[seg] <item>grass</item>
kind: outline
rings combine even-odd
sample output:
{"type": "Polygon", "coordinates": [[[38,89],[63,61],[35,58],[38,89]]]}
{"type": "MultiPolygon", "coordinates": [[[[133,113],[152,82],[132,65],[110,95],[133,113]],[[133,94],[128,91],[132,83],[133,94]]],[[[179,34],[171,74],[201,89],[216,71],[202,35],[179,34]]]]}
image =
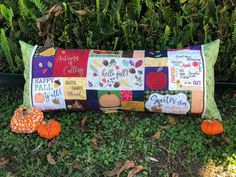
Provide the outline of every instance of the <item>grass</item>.
{"type": "MultiPolygon", "coordinates": [[[[148,169],[139,173],[135,176],[140,177],[170,176],[178,174],[181,176],[216,176],[217,174],[221,176],[235,176],[236,172],[236,155],[235,151],[236,133],[235,127],[236,121],[236,100],[233,96],[233,90],[224,91],[216,95],[217,103],[222,115],[225,128],[225,139],[220,136],[208,137],[202,134],[199,128],[201,122],[201,118],[190,116],[173,116],[178,123],[165,129],[161,126],[169,124],[167,117],[169,115],[148,113],[134,113],[122,112],[110,114],[104,114],[100,112],[56,112],[46,113],[46,118],[55,118],[62,123],[62,133],[57,137],[52,140],[46,140],[39,137],[36,133],[30,134],[18,134],[12,133],[9,127],[10,120],[14,111],[22,102],[22,89],[5,89],[1,88],[0,91],[0,129],[0,176],[6,176],[11,177],[15,176],[60,177],[92,177],[103,176],[103,172],[113,169],[119,163],[123,163],[128,160],[134,161],[136,165],[142,165],[148,169]],[[93,148],[91,141],[95,134],[101,135],[102,140],[97,141],[98,151],[93,148]],[[56,163],[55,165],[51,165],[46,158],[49,153],[51,153],[56,163]],[[88,117],[88,121],[84,129],[81,129],[81,121],[86,116],[88,117]],[[149,138],[160,130],[160,137],[153,140],[149,138]],[[149,160],[151,157],[158,161],[149,160]]],[[[128,170],[121,173],[121,177],[127,176],[128,170]]]]}

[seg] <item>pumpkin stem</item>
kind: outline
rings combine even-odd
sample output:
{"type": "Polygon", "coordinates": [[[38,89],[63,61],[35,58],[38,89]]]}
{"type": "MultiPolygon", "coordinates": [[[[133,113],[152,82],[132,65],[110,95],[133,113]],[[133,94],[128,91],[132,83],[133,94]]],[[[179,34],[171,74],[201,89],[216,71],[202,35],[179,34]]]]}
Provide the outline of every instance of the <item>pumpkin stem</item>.
{"type": "Polygon", "coordinates": [[[27,116],[28,116],[28,115],[31,111],[28,109],[27,108],[23,108],[22,113],[24,117],[27,116]]]}

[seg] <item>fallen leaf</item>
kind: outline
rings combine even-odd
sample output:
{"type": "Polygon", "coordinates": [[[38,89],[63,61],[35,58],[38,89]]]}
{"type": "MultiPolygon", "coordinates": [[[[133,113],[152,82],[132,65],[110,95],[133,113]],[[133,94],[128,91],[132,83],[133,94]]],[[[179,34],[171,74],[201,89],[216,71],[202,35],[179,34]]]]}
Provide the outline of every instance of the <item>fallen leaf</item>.
{"type": "Polygon", "coordinates": [[[95,134],[93,138],[91,140],[92,144],[92,148],[95,150],[99,150],[99,148],[97,144],[97,141],[100,140],[100,141],[104,139],[99,135],[95,134]]]}
{"type": "Polygon", "coordinates": [[[167,129],[170,128],[170,125],[166,125],[162,126],[163,129],[167,129]]]}
{"type": "Polygon", "coordinates": [[[60,145],[61,142],[58,140],[53,139],[52,141],[48,142],[48,146],[49,148],[53,146],[57,146],[60,145]]]}
{"type": "Polygon", "coordinates": [[[84,116],[81,122],[81,129],[84,130],[85,128],[85,126],[88,121],[88,116],[84,116]]]}
{"type": "Polygon", "coordinates": [[[42,141],[36,148],[30,151],[31,153],[31,155],[36,155],[39,151],[39,150],[42,145],[42,141]]]}
{"type": "Polygon", "coordinates": [[[93,136],[98,140],[103,140],[103,139],[100,135],[96,134],[93,136]]]}
{"type": "Polygon", "coordinates": [[[61,158],[63,158],[68,154],[68,150],[67,149],[63,149],[60,154],[61,158]]]}
{"type": "Polygon", "coordinates": [[[221,137],[224,143],[229,144],[230,144],[231,140],[223,134],[222,133],[221,137]]]}
{"type": "Polygon", "coordinates": [[[0,166],[4,166],[4,165],[8,164],[9,160],[8,158],[4,157],[0,157],[0,166]]]}
{"type": "Polygon", "coordinates": [[[167,168],[167,164],[158,164],[156,165],[157,167],[162,169],[163,168],[167,168]]]}
{"type": "Polygon", "coordinates": [[[117,177],[119,177],[120,173],[124,172],[123,171],[128,169],[131,168],[135,167],[135,165],[133,161],[126,161],[119,171],[118,170],[117,177]]]}
{"type": "Polygon", "coordinates": [[[154,140],[159,139],[161,134],[161,131],[159,129],[154,135],[149,138],[149,139],[154,140]]]}
{"type": "Polygon", "coordinates": [[[80,170],[81,168],[80,164],[76,162],[72,162],[74,163],[68,163],[67,165],[71,168],[80,170]]]}
{"type": "Polygon", "coordinates": [[[86,15],[87,11],[86,13],[86,10],[79,10],[74,12],[76,13],[76,14],[80,16],[86,15]]]}
{"type": "Polygon", "coordinates": [[[149,157],[149,160],[155,162],[160,162],[158,160],[152,157],[149,157]]]}
{"type": "Polygon", "coordinates": [[[117,174],[121,168],[122,166],[122,164],[120,163],[116,165],[115,168],[114,167],[111,171],[107,171],[103,172],[103,175],[106,176],[111,177],[117,175],[117,174]]]}
{"type": "Polygon", "coordinates": [[[141,171],[145,170],[146,168],[141,165],[137,166],[136,166],[131,170],[130,170],[127,177],[133,177],[133,176],[141,171]]]}
{"type": "Polygon", "coordinates": [[[47,156],[47,160],[49,163],[49,164],[53,165],[57,164],[56,163],[51,153],[50,152],[47,156]]]}
{"type": "Polygon", "coordinates": [[[174,117],[167,115],[167,118],[170,123],[174,125],[177,123],[174,117]]]}
{"type": "Polygon", "coordinates": [[[179,174],[177,173],[172,173],[172,177],[179,177],[179,174]]]}

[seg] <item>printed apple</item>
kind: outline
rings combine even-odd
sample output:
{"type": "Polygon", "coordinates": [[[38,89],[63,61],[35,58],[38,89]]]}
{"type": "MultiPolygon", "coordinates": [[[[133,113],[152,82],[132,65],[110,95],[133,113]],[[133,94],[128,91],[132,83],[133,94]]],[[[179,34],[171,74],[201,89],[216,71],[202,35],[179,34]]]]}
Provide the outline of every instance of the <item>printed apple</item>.
{"type": "Polygon", "coordinates": [[[160,90],[164,88],[166,86],[167,82],[167,77],[165,73],[161,72],[151,72],[147,74],[146,79],[146,83],[148,87],[152,90],[160,90]]]}
{"type": "Polygon", "coordinates": [[[194,67],[197,67],[198,66],[198,62],[196,61],[195,61],[192,63],[194,67]]]}

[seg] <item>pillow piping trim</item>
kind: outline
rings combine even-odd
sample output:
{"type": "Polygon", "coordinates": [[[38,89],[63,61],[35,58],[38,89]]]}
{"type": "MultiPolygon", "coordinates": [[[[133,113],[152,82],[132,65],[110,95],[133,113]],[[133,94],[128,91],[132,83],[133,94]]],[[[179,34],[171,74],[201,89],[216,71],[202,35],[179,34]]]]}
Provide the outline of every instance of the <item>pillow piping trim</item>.
{"type": "Polygon", "coordinates": [[[205,46],[201,45],[201,53],[203,60],[204,65],[203,69],[204,67],[204,73],[203,71],[204,75],[204,85],[203,89],[204,89],[203,91],[204,95],[203,106],[204,104],[203,109],[202,116],[200,117],[204,118],[206,109],[207,101],[206,94],[207,96],[207,87],[206,83],[207,85],[206,81],[207,75],[206,63],[206,59],[204,53],[204,47],[205,46]]]}
{"type": "Polygon", "coordinates": [[[33,49],[31,55],[29,63],[30,62],[29,80],[29,96],[30,106],[33,107],[32,100],[32,91],[31,93],[32,89],[32,76],[33,62],[32,63],[34,55],[38,47],[38,45],[35,45],[33,49]]]}

